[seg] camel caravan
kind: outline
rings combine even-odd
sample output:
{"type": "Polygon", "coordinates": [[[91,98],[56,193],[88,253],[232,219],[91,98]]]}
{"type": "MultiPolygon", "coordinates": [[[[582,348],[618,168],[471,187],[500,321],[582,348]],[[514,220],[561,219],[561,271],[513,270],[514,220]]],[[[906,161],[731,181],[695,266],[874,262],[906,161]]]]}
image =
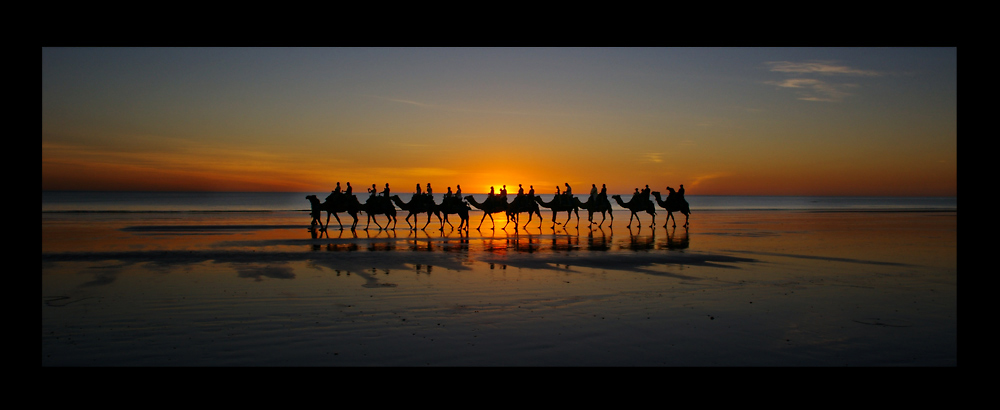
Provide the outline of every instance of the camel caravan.
{"type": "MultiPolygon", "coordinates": [[[[611,217],[610,227],[613,223],[612,206],[608,198],[606,186],[599,190],[594,183],[587,201],[583,202],[572,194],[572,189],[567,182],[563,191],[557,185],[555,197],[548,203],[535,194],[533,185],[526,194],[521,184],[513,200],[509,200],[505,184],[497,194],[492,188],[484,201],[479,202],[471,195],[462,197],[460,184],[454,194],[449,186],[440,205],[435,203],[430,183],[426,184],[426,192],[422,192],[420,184],[416,184],[416,190],[409,202],[405,202],[397,195],[391,195],[388,183],[380,192],[374,183],[368,190],[369,196],[364,204],[353,193],[349,182],[343,191],[338,181],[336,188],[321,203],[316,195],[305,196],[311,205],[311,228],[318,226],[321,231],[327,230],[332,214],[343,231],[343,224],[337,214],[345,212],[354,218],[351,229],[355,230],[359,222],[358,213],[364,212],[369,218],[364,230],[368,230],[373,219],[379,229],[395,229],[397,209],[407,212],[405,220],[412,230],[417,230],[419,214],[427,214],[427,221],[421,229],[425,229],[430,223],[432,214],[438,218],[441,231],[445,223],[454,228],[447,216],[457,214],[461,220],[458,230],[469,230],[469,212],[474,208],[484,212],[477,230],[479,230],[487,217],[491,218],[492,230],[496,225],[492,214],[504,212],[508,221],[501,229],[505,230],[512,220],[516,231],[521,213],[528,213],[528,220],[523,227],[527,228],[534,216],[538,216],[540,229],[542,225],[541,207],[552,211],[553,229],[557,223],[558,212],[567,212],[566,227],[575,213],[578,227],[580,222],[579,209],[587,210],[589,223],[601,228],[607,216],[611,217]],[[378,215],[386,215],[386,223],[384,227],[376,220],[378,215]],[[599,224],[593,220],[596,212],[601,212],[602,219],[599,224]],[[321,217],[324,210],[327,214],[325,227],[321,217]],[[410,223],[411,216],[415,221],[410,223]]],[[[669,212],[664,227],[670,222],[674,212],[680,212],[687,217],[683,226],[687,228],[690,212],[689,205],[685,199],[683,184],[677,192],[669,186],[667,199],[661,199],[660,192],[652,192],[647,184],[643,191],[637,188],[630,201],[624,202],[619,194],[610,196],[622,207],[630,211],[631,215],[627,228],[631,228],[632,220],[640,221],[638,213],[645,212],[652,216],[651,227],[655,226],[656,205],[669,212]],[[653,195],[655,202],[649,198],[653,195]]]]}

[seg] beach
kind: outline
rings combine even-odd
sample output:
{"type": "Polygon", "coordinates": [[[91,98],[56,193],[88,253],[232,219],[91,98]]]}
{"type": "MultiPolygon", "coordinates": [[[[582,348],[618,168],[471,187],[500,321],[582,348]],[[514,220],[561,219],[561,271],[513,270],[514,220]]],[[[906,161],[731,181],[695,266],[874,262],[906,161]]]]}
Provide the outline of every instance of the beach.
{"type": "MultiPolygon", "coordinates": [[[[478,230],[482,212],[473,212],[468,233],[433,220],[426,230],[410,230],[401,212],[394,230],[365,229],[365,214],[354,232],[333,222],[326,233],[309,229],[309,213],[298,210],[222,212],[42,212],[42,366],[849,366],[957,366],[957,212],[933,210],[693,210],[688,228],[680,214],[677,226],[663,226],[666,211],[659,212],[653,228],[647,215],[627,229],[629,214],[619,210],[599,228],[588,223],[585,211],[565,225],[565,212],[554,227],[550,212],[515,230],[500,216],[494,229],[488,217],[478,230]]],[[[352,218],[340,215],[348,227],[352,218]]]]}

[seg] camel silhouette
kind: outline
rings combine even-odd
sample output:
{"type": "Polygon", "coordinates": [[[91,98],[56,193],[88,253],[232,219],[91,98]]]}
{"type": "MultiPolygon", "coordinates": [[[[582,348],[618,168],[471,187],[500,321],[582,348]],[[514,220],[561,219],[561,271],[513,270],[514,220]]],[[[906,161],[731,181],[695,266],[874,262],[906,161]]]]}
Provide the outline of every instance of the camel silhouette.
{"type": "Polygon", "coordinates": [[[667,223],[673,218],[674,218],[674,222],[673,226],[676,227],[676,220],[672,214],[674,212],[680,212],[686,216],[684,227],[689,227],[689,221],[690,211],[688,202],[681,196],[674,191],[673,188],[667,187],[669,192],[666,200],[661,200],[660,193],[658,192],[652,192],[657,204],[668,212],[667,221],[665,221],[664,227],[667,227],[667,223]]]}
{"type": "Polygon", "coordinates": [[[554,228],[557,223],[557,212],[567,212],[567,220],[566,224],[568,224],[574,212],[576,214],[577,222],[577,229],[579,226],[579,208],[577,204],[578,200],[574,197],[571,198],[575,200],[568,203],[560,202],[560,195],[564,194],[557,194],[557,196],[551,201],[547,203],[538,196],[535,197],[535,201],[541,206],[552,210],[553,214],[552,218],[553,222],[552,228],[554,228]]]}
{"type": "Polygon", "coordinates": [[[629,224],[626,228],[631,228],[632,219],[634,219],[641,224],[639,217],[636,212],[644,211],[652,216],[653,221],[649,227],[653,227],[655,224],[655,209],[652,201],[647,201],[642,199],[640,194],[633,196],[628,203],[624,203],[620,195],[612,195],[612,197],[620,206],[629,210],[631,214],[629,224]]]}
{"type": "Polygon", "coordinates": [[[395,229],[396,223],[396,209],[390,201],[389,199],[381,196],[371,196],[362,207],[362,211],[368,215],[368,222],[365,229],[367,231],[372,220],[374,220],[380,231],[384,228],[377,222],[375,216],[381,214],[387,216],[387,226],[383,229],[389,229],[389,222],[392,221],[392,229],[395,229]]]}
{"type": "Polygon", "coordinates": [[[337,213],[346,212],[352,216],[354,221],[350,229],[354,230],[358,222],[357,213],[361,211],[361,205],[356,196],[339,193],[331,193],[322,204],[315,195],[306,196],[306,199],[310,201],[314,222],[319,218],[317,212],[327,211],[327,217],[326,226],[324,226],[320,220],[320,230],[325,231],[329,225],[331,214],[335,217],[339,225],[341,230],[343,230],[343,225],[337,213]]]}
{"type": "Polygon", "coordinates": [[[469,226],[469,215],[470,207],[460,197],[454,196],[447,196],[438,207],[439,211],[444,215],[444,222],[448,223],[453,229],[454,227],[448,220],[448,215],[453,214],[459,215],[461,222],[458,229],[461,230],[463,229],[468,230],[469,226]]]}
{"type": "Polygon", "coordinates": [[[483,211],[484,215],[477,229],[479,230],[486,217],[489,216],[494,225],[491,229],[495,230],[495,221],[492,216],[492,213],[507,212],[508,208],[508,204],[505,197],[502,198],[494,195],[488,197],[483,203],[480,203],[471,195],[465,197],[466,201],[471,205],[476,208],[483,211]]]}
{"type": "Polygon", "coordinates": [[[607,216],[611,215],[611,222],[609,226],[613,223],[614,218],[612,213],[611,204],[606,195],[598,195],[595,199],[588,198],[587,202],[580,202],[579,198],[574,198],[577,207],[588,211],[588,220],[594,225],[593,216],[595,212],[600,212],[602,215],[602,222],[597,226],[601,227],[607,216]]]}
{"type": "Polygon", "coordinates": [[[409,203],[404,203],[398,195],[393,195],[390,197],[394,204],[403,210],[408,212],[406,220],[411,230],[416,230],[419,214],[423,213],[427,213],[427,222],[422,229],[424,231],[431,221],[430,217],[432,213],[439,218],[439,223],[443,224],[440,211],[432,198],[419,194],[414,194],[409,203]],[[414,224],[409,224],[409,218],[414,216],[414,224]]]}
{"type": "Polygon", "coordinates": [[[529,219],[524,226],[526,228],[532,219],[533,215],[537,214],[539,218],[539,228],[541,228],[542,222],[542,218],[539,206],[535,201],[531,200],[531,196],[520,194],[515,197],[513,201],[509,205],[507,211],[508,223],[512,220],[514,220],[516,230],[519,222],[519,214],[523,212],[529,213],[529,219]]]}

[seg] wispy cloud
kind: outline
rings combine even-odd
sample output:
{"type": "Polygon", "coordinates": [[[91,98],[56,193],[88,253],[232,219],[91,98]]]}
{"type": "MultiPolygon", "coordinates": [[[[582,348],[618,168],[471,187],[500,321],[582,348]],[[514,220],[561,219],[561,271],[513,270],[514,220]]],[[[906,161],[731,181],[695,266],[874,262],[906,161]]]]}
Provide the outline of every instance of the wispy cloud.
{"type": "Polygon", "coordinates": [[[884,74],[877,71],[860,69],[838,64],[832,61],[815,61],[801,62],[777,61],[764,63],[771,67],[770,71],[776,72],[803,74],[839,75],[862,76],[880,76],[884,74]]]}
{"type": "Polygon", "coordinates": [[[435,104],[411,100],[387,97],[373,96],[372,97],[392,102],[410,105],[426,109],[453,112],[459,112],[485,114],[491,114],[514,115],[523,116],[527,115],[532,116],[546,116],[569,117],[577,116],[577,114],[545,111],[533,110],[535,111],[517,111],[489,109],[479,109],[473,108],[469,105],[464,105],[460,106],[454,105],[435,104]]]}
{"type": "Polygon", "coordinates": [[[796,89],[800,100],[813,101],[839,102],[852,94],[845,90],[857,87],[857,84],[845,83],[837,84],[815,79],[799,78],[792,78],[781,81],[770,81],[766,83],[780,87],[787,88],[796,89]]]}
{"type": "Polygon", "coordinates": [[[779,61],[764,63],[769,66],[771,72],[796,75],[795,77],[777,81],[768,81],[764,83],[778,87],[795,90],[799,100],[810,101],[839,102],[852,95],[848,90],[858,88],[858,84],[832,80],[835,76],[874,77],[885,75],[880,72],[855,68],[829,61],[814,61],[800,62],[779,61]],[[818,76],[824,79],[813,78],[809,76],[818,76]]]}
{"type": "Polygon", "coordinates": [[[696,187],[702,183],[708,180],[722,178],[730,176],[732,174],[725,172],[716,172],[718,173],[705,174],[697,176],[694,179],[690,184],[689,182],[689,187],[696,187]]]}

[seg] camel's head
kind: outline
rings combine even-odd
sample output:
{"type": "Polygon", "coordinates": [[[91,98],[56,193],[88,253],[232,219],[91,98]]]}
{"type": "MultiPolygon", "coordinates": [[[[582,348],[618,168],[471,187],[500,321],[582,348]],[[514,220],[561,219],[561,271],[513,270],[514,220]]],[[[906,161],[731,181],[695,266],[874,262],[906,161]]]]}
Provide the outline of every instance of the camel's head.
{"type": "Polygon", "coordinates": [[[318,200],[318,198],[314,195],[309,195],[305,197],[306,199],[311,201],[312,200],[318,200]]]}
{"type": "Polygon", "coordinates": [[[656,191],[654,191],[650,193],[655,197],[658,198],[660,197],[660,192],[656,191]]]}
{"type": "Polygon", "coordinates": [[[673,193],[676,191],[673,188],[669,187],[667,187],[668,192],[673,193]]]}

